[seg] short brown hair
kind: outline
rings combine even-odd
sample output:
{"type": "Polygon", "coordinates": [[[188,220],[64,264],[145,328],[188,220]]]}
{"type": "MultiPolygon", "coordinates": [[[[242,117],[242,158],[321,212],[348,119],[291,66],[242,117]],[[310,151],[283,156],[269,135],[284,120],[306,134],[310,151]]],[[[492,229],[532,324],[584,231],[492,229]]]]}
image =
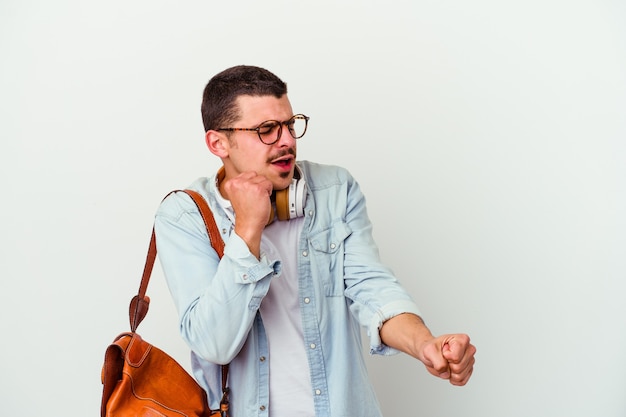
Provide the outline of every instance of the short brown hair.
{"type": "Polygon", "coordinates": [[[260,96],[271,95],[279,98],[287,93],[287,85],[278,77],[266,69],[254,66],[240,65],[226,69],[211,78],[204,89],[201,110],[202,118],[205,132],[211,130],[230,125],[238,120],[240,116],[236,101],[240,95],[260,96]]]}

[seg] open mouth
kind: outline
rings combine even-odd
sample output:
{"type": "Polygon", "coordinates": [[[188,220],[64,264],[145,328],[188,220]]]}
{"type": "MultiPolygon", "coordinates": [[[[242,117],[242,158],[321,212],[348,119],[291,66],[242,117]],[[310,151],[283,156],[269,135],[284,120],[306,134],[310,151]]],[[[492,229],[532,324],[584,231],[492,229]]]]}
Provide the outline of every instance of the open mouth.
{"type": "Polygon", "coordinates": [[[289,160],[282,160],[272,163],[275,165],[276,165],[280,167],[288,167],[291,165],[291,161],[289,160]]]}
{"type": "Polygon", "coordinates": [[[282,169],[290,169],[293,163],[293,158],[289,156],[290,157],[285,157],[272,161],[272,165],[276,166],[282,169]]]}

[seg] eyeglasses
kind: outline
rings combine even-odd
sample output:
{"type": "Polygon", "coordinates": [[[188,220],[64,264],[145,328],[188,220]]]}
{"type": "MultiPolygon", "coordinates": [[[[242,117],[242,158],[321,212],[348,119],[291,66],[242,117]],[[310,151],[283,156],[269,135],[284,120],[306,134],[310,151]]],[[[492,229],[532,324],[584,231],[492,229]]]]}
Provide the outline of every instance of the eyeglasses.
{"type": "Polygon", "coordinates": [[[262,123],[255,128],[219,128],[214,130],[221,131],[256,131],[261,142],[267,145],[271,145],[277,142],[280,138],[282,134],[282,125],[286,126],[291,136],[295,139],[299,139],[306,133],[309,117],[302,114],[296,114],[286,121],[281,122],[274,120],[269,120],[262,123]]]}

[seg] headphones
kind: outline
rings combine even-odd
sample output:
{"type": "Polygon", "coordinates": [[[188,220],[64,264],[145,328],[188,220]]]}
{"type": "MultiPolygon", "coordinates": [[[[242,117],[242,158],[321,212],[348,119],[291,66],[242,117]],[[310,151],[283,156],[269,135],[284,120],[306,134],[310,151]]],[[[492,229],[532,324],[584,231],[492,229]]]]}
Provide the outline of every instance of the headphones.
{"type": "MultiPolygon", "coordinates": [[[[296,166],[291,184],[286,188],[282,190],[278,190],[273,192],[271,197],[272,205],[267,225],[271,224],[277,217],[280,221],[288,220],[304,216],[304,209],[307,195],[306,190],[306,183],[303,178],[299,168],[296,166]]],[[[224,167],[221,167],[217,174],[217,180],[218,184],[224,179],[225,175],[224,167]]]]}
{"type": "Polygon", "coordinates": [[[304,208],[306,200],[306,184],[303,178],[293,178],[291,184],[285,189],[276,191],[273,193],[274,197],[273,199],[275,203],[272,208],[268,225],[274,220],[274,206],[275,204],[276,217],[280,220],[288,220],[304,216],[304,208]]]}

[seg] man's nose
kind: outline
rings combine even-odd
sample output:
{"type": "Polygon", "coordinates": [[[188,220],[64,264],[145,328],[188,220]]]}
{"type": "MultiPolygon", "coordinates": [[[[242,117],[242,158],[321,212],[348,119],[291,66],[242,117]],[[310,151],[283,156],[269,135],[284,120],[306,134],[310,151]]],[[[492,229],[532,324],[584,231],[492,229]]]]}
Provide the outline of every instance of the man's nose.
{"type": "Polygon", "coordinates": [[[281,132],[280,137],[276,144],[277,145],[282,147],[287,146],[285,147],[290,147],[295,146],[295,141],[296,141],[289,130],[289,128],[285,125],[287,124],[281,124],[281,132]]]}

